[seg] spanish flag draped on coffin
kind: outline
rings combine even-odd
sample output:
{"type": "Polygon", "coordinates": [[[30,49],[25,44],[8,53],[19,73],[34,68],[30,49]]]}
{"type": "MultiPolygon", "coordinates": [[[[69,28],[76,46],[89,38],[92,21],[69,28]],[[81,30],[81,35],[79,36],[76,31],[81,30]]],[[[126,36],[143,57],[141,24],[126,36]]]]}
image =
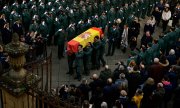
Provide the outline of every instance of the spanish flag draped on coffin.
{"type": "Polygon", "coordinates": [[[84,48],[87,44],[89,42],[93,43],[94,41],[94,37],[96,36],[100,36],[98,37],[102,36],[103,33],[101,29],[99,28],[93,27],[87,30],[81,34],[75,37],[75,38],[68,42],[67,47],[67,52],[70,53],[76,53],[78,50],[78,45],[82,45],[83,47],[84,48]]]}

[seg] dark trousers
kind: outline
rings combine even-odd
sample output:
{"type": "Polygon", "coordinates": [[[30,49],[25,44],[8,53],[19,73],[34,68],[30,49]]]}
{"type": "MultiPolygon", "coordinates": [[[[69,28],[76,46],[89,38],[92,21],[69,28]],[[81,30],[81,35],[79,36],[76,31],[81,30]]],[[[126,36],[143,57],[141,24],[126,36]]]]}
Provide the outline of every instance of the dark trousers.
{"type": "Polygon", "coordinates": [[[166,31],[167,25],[169,21],[170,20],[164,21],[166,20],[162,20],[163,32],[166,31]]]}
{"type": "Polygon", "coordinates": [[[109,54],[113,55],[115,51],[115,42],[109,42],[108,45],[108,54],[109,54]],[[112,51],[111,52],[111,50],[112,50],[112,51]]]}
{"type": "Polygon", "coordinates": [[[103,55],[102,53],[99,57],[99,61],[102,62],[102,63],[104,67],[106,63],[104,59],[103,55]]]}
{"type": "Polygon", "coordinates": [[[60,44],[62,45],[58,45],[58,57],[60,60],[63,56],[64,48],[64,44],[60,44]]]}
{"type": "Polygon", "coordinates": [[[81,78],[81,73],[83,73],[83,66],[78,65],[77,67],[76,65],[76,76],[79,81],[81,78]]]}

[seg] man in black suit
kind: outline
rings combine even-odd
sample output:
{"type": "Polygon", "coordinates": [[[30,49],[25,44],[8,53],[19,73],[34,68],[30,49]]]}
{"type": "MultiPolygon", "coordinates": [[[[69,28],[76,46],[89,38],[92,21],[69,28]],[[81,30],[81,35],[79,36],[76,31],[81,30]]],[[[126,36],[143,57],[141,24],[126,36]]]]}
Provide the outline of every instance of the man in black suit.
{"type": "Polygon", "coordinates": [[[6,23],[2,29],[1,34],[2,32],[2,41],[4,45],[5,45],[11,42],[12,36],[12,32],[10,28],[9,27],[9,23],[6,23]]]}
{"type": "Polygon", "coordinates": [[[18,34],[20,38],[23,34],[23,28],[20,20],[18,20],[14,23],[12,29],[13,27],[13,32],[18,34]]]}

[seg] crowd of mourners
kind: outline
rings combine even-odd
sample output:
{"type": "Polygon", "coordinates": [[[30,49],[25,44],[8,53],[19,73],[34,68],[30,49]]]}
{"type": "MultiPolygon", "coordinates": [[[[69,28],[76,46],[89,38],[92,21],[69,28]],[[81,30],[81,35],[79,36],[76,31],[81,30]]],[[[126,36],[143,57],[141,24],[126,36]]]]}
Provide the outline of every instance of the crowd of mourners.
{"type": "Polygon", "coordinates": [[[94,107],[95,108],[168,108],[168,104],[171,100],[173,103],[173,108],[178,108],[180,105],[180,86],[179,82],[180,76],[180,55],[180,30],[179,26],[180,10],[180,5],[179,1],[167,0],[38,0],[24,0],[22,1],[0,0],[0,34],[3,44],[0,48],[0,60],[4,67],[4,68],[8,67],[8,55],[4,53],[3,46],[9,43],[14,35],[19,35],[19,40],[30,45],[27,60],[35,60],[43,55],[46,45],[58,45],[58,58],[60,59],[64,57],[66,43],[84,31],[92,27],[97,27],[102,28],[103,32],[107,31],[107,36],[95,37],[93,43],[89,42],[85,48],[81,45],[78,46],[78,52],[74,54],[67,53],[68,65],[69,69],[68,74],[73,74],[74,68],[76,72],[76,78],[82,82],[79,86],[73,85],[68,86],[64,85],[59,92],[60,99],[72,102],[77,102],[80,100],[84,108],[94,107]],[[109,68],[104,59],[105,48],[105,44],[108,44],[108,49],[106,56],[113,56],[116,48],[121,49],[123,53],[126,53],[126,49],[130,46],[131,54],[126,63],[121,62],[117,63],[118,68],[113,71],[109,68]],[[83,73],[89,75],[91,69],[99,69],[101,64],[106,68],[100,72],[100,75],[95,74],[91,77],[92,81],[88,83],[86,79],[81,79],[81,74],[83,73]],[[141,40],[139,49],[137,46],[137,39],[140,32],[140,28],[139,19],[144,18],[148,16],[149,18],[144,26],[144,33],[141,40]],[[155,28],[158,26],[162,26],[163,32],[158,36],[154,36],[155,28]]]}

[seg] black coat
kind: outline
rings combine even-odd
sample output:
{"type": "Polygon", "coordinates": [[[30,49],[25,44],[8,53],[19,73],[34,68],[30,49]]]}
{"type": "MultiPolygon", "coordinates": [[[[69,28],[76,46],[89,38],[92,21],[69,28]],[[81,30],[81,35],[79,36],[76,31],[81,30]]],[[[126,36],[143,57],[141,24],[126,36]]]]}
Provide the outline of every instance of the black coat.
{"type": "Polygon", "coordinates": [[[149,43],[152,43],[153,39],[152,36],[149,36],[149,37],[145,35],[143,35],[143,37],[141,39],[141,46],[144,45],[147,47],[148,42],[149,43]]]}
{"type": "Polygon", "coordinates": [[[143,93],[144,93],[143,97],[141,101],[141,108],[153,108],[152,105],[152,97],[151,99],[152,95],[152,94],[155,89],[154,85],[151,85],[147,84],[145,85],[144,85],[143,89],[143,93]]]}
{"type": "Polygon", "coordinates": [[[22,34],[23,36],[23,28],[21,24],[19,24],[19,26],[15,23],[12,28],[13,28],[13,32],[17,33],[19,36],[19,38],[22,34]]]}
{"type": "Polygon", "coordinates": [[[12,36],[12,32],[9,28],[9,31],[7,28],[3,28],[1,32],[2,32],[2,40],[4,45],[5,45],[11,42],[12,36]]]}
{"type": "Polygon", "coordinates": [[[139,72],[138,71],[134,71],[127,76],[128,84],[129,93],[127,94],[129,94],[129,98],[132,98],[134,95],[137,89],[141,82],[141,76],[139,72]]]}
{"type": "Polygon", "coordinates": [[[149,25],[145,24],[144,29],[144,33],[147,33],[145,32],[150,31],[150,35],[151,34],[154,32],[154,28],[150,23],[149,25]]]}
{"type": "Polygon", "coordinates": [[[6,22],[5,20],[1,19],[0,20],[0,30],[2,30],[3,29],[6,22]]]}

